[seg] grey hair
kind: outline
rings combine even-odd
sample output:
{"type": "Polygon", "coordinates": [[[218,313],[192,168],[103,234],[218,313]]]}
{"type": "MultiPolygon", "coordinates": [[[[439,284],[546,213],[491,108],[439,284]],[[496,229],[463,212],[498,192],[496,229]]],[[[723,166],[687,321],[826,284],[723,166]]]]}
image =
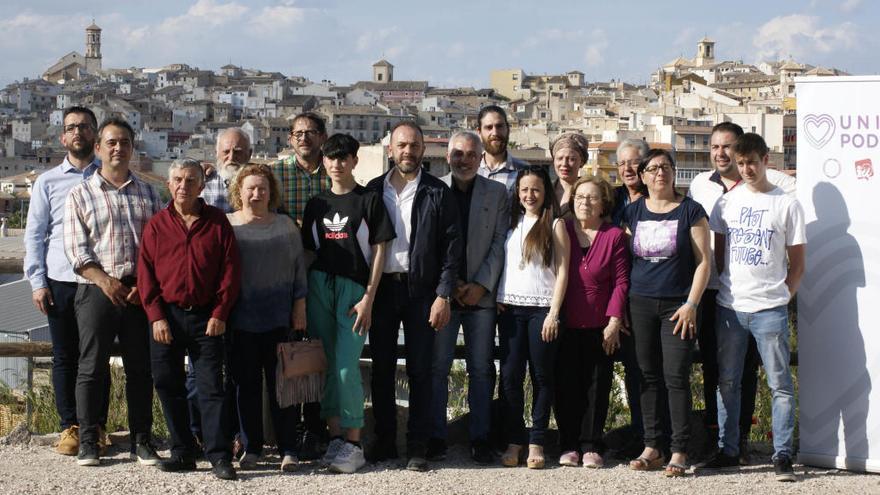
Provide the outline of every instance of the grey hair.
{"type": "Polygon", "coordinates": [[[459,130],[452,134],[449,140],[448,145],[448,152],[452,152],[454,143],[458,139],[467,139],[472,143],[477,145],[481,151],[483,147],[481,138],[476,132],[469,130],[459,130]]]}
{"type": "Polygon", "coordinates": [[[221,141],[227,134],[232,133],[238,134],[247,144],[247,149],[252,151],[250,136],[240,127],[231,127],[224,129],[218,133],[216,140],[215,148],[218,149],[219,145],[221,141]]]}
{"type": "Polygon", "coordinates": [[[639,158],[644,158],[647,154],[649,150],[649,146],[644,140],[640,139],[629,138],[622,141],[618,146],[616,152],[616,156],[619,157],[620,153],[626,148],[632,148],[639,152],[639,158]]]}
{"type": "Polygon", "coordinates": [[[188,158],[183,159],[177,159],[172,162],[169,168],[168,175],[170,180],[172,170],[176,170],[192,169],[197,171],[196,174],[200,180],[200,184],[204,184],[206,180],[204,170],[200,162],[196,160],[188,158]]]}

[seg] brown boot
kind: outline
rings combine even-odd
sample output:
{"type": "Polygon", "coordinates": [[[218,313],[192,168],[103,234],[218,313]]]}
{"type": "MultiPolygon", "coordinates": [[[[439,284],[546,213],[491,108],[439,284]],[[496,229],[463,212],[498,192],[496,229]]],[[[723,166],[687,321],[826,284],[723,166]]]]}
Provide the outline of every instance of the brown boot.
{"type": "Polygon", "coordinates": [[[77,455],[79,448],[79,429],[77,425],[73,425],[62,431],[58,442],[55,447],[57,453],[63,455],[73,456],[77,455]]]}

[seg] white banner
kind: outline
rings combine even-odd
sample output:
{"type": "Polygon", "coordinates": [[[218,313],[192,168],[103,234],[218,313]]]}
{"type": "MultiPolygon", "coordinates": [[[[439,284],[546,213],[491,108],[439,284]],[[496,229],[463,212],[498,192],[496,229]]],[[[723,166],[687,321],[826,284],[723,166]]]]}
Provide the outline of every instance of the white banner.
{"type": "Polygon", "coordinates": [[[806,272],[798,296],[800,440],[799,461],[805,464],[854,470],[880,472],[880,280],[880,76],[797,78],[797,193],[806,213],[808,238],[806,272]]]}

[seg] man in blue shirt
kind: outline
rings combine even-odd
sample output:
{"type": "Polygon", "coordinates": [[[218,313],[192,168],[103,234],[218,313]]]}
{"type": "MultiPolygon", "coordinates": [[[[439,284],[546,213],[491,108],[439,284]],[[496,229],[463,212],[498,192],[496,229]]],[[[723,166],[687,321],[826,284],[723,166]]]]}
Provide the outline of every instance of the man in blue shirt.
{"type": "MultiPolygon", "coordinates": [[[[55,451],[64,455],[77,455],[79,439],[75,394],[79,355],[79,334],[73,305],[76,288],[74,272],[64,252],[63,239],[63,224],[66,199],[71,188],[91,176],[101,165],[94,152],[97,124],[95,114],[88,108],[73,106],[63,111],[63,126],[60,141],[67,151],[67,155],[61,164],[39,176],[33,185],[25,235],[25,247],[24,272],[32,287],[35,308],[47,315],[53,349],[53,361],[52,380],[62,433],[55,451]]],[[[101,425],[105,425],[109,386],[108,382],[103,411],[101,425]]],[[[99,439],[104,440],[104,435],[99,433],[99,439]]]]}

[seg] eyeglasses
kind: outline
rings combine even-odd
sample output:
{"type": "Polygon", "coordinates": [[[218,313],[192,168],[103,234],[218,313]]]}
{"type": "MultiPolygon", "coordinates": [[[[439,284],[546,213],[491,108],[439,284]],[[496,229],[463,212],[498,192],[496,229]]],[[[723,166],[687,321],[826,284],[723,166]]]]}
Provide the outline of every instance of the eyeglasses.
{"type": "Polygon", "coordinates": [[[632,160],[620,161],[617,164],[618,167],[622,167],[626,166],[631,167],[638,167],[640,160],[636,159],[630,159],[632,160]]]}
{"type": "Polygon", "coordinates": [[[583,203],[588,202],[595,203],[600,202],[602,198],[600,196],[590,195],[575,195],[573,200],[577,203],[583,203]]]}
{"type": "Polygon", "coordinates": [[[644,168],[644,172],[650,174],[656,174],[661,170],[665,173],[671,173],[674,169],[673,165],[666,163],[656,165],[650,165],[644,168]]]}
{"type": "Polygon", "coordinates": [[[93,125],[86,123],[81,123],[79,124],[70,124],[63,127],[64,132],[68,134],[73,134],[77,129],[82,133],[93,130],[93,125]]]}
{"type": "Polygon", "coordinates": [[[292,132],[291,135],[293,137],[297,140],[301,140],[307,137],[310,138],[320,135],[320,132],[317,130],[307,130],[301,131],[292,132]]]}

